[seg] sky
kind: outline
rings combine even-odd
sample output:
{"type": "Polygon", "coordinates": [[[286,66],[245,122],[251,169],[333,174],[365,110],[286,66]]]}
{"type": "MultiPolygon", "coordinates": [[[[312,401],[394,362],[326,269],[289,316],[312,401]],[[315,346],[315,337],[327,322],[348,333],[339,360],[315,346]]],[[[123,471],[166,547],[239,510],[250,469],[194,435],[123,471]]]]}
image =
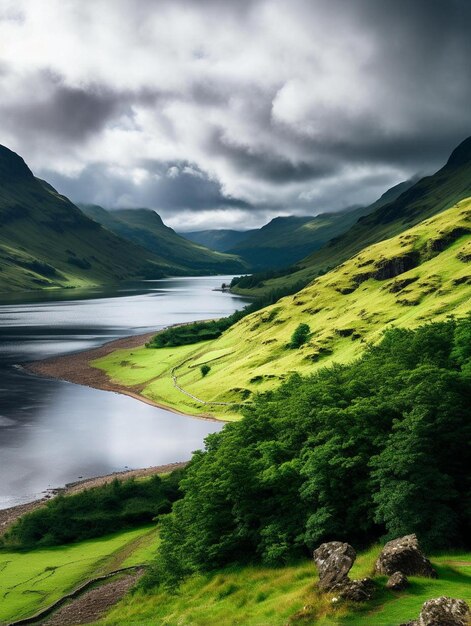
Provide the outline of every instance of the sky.
{"type": "Polygon", "coordinates": [[[182,231],[212,228],[254,228],[279,215],[311,215],[375,201],[390,186],[415,175],[430,173],[442,165],[456,145],[471,133],[471,1],[462,0],[41,0],[0,0],[0,143],[19,153],[36,173],[74,201],[99,204],[107,208],[149,207],[156,210],[170,226],[182,231]]]}

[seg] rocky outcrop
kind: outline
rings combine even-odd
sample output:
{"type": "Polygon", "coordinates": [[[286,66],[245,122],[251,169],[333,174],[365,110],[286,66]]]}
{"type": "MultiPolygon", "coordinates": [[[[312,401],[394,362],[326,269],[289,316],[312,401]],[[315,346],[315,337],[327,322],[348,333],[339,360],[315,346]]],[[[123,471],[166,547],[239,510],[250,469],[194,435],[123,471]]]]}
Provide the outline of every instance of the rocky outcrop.
{"type": "Polygon", "coordinates": [[[320,545],[313,553],[313,557],[319,573],[319,586],[325,590],[330,590],[337,584],[348,579],[348,574],[356,558],[356,553],[352,546],[347,543],[334,541],[320,545]]]}
{"type": "Polygon", "coordinates": [[[371,599],[374,591],[374,584],[372,580],[367,578],[358,580],[352,580],[347,576],[356,558],[356,553],[352,546],[347,543],[333,541],[323,544],[316,549],[313,554],[314,561],[318,569],[319,575],[319,587],[324,591],[335,593],[341,599],[357,602],[365,601],[371,599]]]}
{"type": "Polygon", "coordinates": [[[411,534],[391,541],[386,544],[376,562],[375,571],[379,574],[384,574],[390,576],[397,572],[401,572],[406,575],[414,575],[434,578],[438,577],[430,562],[421,551],[419,545],[418,540],[415,534],[411,534]]]}
{"type": "Polygon", "coordinates": [[[424,603],[418,620],[406,622],[399,626],[466,626],[470,623],[471,617],[471,612],[467,603],[463,600],[443,596],[435,599],[432,599],[424,603]]]}
{"type": "Polygon", "coordinates": [[[398,571],[391,575],[386,584],[386,588],[395,591],[401,591],[405,589],[409,586],[409,582],[406,575],[399,571],[398,571]]]}

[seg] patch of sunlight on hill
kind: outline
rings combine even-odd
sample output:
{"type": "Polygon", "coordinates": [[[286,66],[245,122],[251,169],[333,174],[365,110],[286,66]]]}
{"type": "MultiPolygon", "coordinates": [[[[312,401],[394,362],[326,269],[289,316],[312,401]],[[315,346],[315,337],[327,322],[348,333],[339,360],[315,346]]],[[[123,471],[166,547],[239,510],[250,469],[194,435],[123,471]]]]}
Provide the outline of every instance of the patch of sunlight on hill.
{"type": "Polygon", "coordinates": [[[112,354],[94,363],[115,381],[127,385],[138,380],[140,384],[139,392],[151,399],[193,414],[211,413],[224,417],[238,412],[239,406],[225,407],[197,402],[180,391],[173,384],[172,375],[176,376],[180,387],[205,402],[227,402],[239,405],[250,401],[251,394],[272,388],[293,372],[308,374],[323,366],[338,362],[348,362],[359,356],[368,344],[379,340],[384,329],[392,325],[414,327],[428,321],[442,319],[449,315],[461,316],[471,310],[471,199],[466,199],[444,212],[429,219],[393,238],[370,246],[293,296],[288,297],[243,319],[215,340],[171,349],[135,349],[112,354]],[[291,335],[300,323],[308,324],[312,333],[309,341],[298,349],[287,348],[291,335]],[[204,378],[196,365],[211,359],[211,370],[204,378]]]}

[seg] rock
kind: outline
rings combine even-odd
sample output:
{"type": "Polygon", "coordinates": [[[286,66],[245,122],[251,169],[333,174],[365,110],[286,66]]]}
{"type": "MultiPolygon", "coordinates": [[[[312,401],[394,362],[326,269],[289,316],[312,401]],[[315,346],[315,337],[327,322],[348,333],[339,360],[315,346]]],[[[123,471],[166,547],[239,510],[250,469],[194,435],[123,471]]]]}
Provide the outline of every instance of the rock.
{"type": "Polygon", "coordinates": [[[347,578],[342,582],[338,583],[332,591],[338,594],[339,597],[345,600],[356,602],[364,602],[372,599],[375,589],[375,583],[369,578],[351,580],[347,578]]]}
{"type": "Polygon", "coordinates": [[[468,604],[463,600],[443,596],[438,598],[430,600],[424,603],[419,618],[417,622],[417,626],[467,626],[471,619],[471,613],[468,604]]]}
{"type": "Polygon", "coordinates": [[[313,557],[319,573],[319,585],[323,590],[330,591],[339,583],[348,580],[348,574],[356,558],[356,553],[352,546],[347,543],[332,541],[321,545],[314,551],[313,557]]]}
{"type": "Polygon", "coordinates": [[[404,590],[409,586],[409,582],[405,574],[399,571],[397,571],[389,578],[386,584],[386,587],[391,590],[398,591],[404,590]]]}
{"type": "Polygon", "coordinates": [[[375,569],[377,573],[391,576],[397,572],[401,572],[406,575],[415,575],[433,578],[438,577],[430,562],[424,555],[420,549],[417,538],[415,534],[411,534],[391,541],[386,544],[376,562],[375,569]]]}
{"type": "Polygon", "coordinates": [[[367,578],[359,580],[352,580],[347,576],[355,560],[356,556],[355,550],[347,543],[332,541],[334,542],[324,543],[315,550],[313,554],[314,560],[319,572],[319,585],[322,590],[334,593],[338,596],[332,600],[335,601],[339,599],[361,602],[371,599],[375,588],[373,581],[367,578]]]}

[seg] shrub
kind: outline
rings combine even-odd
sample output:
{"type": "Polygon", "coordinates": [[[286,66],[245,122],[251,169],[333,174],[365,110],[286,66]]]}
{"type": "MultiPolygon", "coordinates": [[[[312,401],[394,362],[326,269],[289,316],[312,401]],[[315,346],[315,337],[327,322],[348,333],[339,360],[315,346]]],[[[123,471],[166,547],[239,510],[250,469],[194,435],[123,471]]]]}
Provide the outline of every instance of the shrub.
{"type": "Polygon", "coordinates": [[[290,342],[287,346],[291,349],[296,349],[305,343],[306,343],[310,336],[310,328],[308,324],[304,323],[300,323],[292,334],[290,342]]]}
{"type": "Polygon", "coordinates": [[[206,364],[205,364],[201,366],[200,369],[202,376],[203,377],[204,377],[208,374],[211,369],[211,367],[206,364]]]}
{"type": "Polygon", "coordinates": [[[164,513],[169,513],[173,502],[180,497],[179,483],[184,470],[176,470],[164,478],[157,475],[147,480],[139,481],[132,479],[122,481],[115,479],[110,483],[72,495],[58,496],[39,509],[23,516],[16,522],[4,537],[4,544],[13,547],[28,547],[58,545],[100,536],[126,528],[151,522],[155,517],[164,513]]]}

